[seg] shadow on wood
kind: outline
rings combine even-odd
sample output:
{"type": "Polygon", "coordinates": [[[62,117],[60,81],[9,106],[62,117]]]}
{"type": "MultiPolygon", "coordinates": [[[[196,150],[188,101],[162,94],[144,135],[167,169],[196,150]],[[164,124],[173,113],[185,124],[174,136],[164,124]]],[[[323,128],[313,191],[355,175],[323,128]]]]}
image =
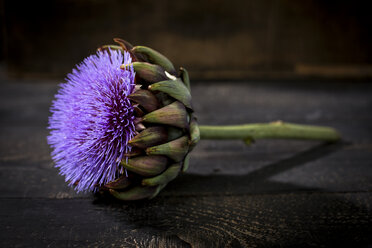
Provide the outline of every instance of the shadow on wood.
{"type": "Polygon", "coordinates": [[[205,247],[240,247],[281,245],[286,246],[295,245],[305,246],[324,245],[367,244],[372,242],[372,238],[367,238],[372,225],[369,210],[363,207],[368,200],[363,198],[363,193],[348,195],[326,192],[321,193],[322,189],[311,189],[311,192],[298,191],[299,186],[283,183],[274,183],[267,180],[271,176],[313,160],[318,159],[342,148],[343,143],[335,144],[322,144],[302,153],[274,164],[269,165],[260,170],[241,176],[208,176],[186,175],[167,186],[176,192],[183,192],[178,197],[175,192],[170,198],[166,192],[158,197],[150,201],[134,202],[125,203],[106,198],[98,198],[94,203],[97,207],[97,212],[109,215],[124,226],[133,225],[141,234],[131,233],[126,241],[134,244],[138,242],[144,245],[161,245],[164,241],[184,247],[190,246],[205,247]],[[362,224],[355,228],[350,228],[350,223],[357,220],[362,224]],[[275,188],[276,192],[268,195],[267,188],[275,188]],[[157,238],[143,237],[143,233],[157,238]],[[195,194],[188,194],[184,191],[195,191],[195,194]]]}

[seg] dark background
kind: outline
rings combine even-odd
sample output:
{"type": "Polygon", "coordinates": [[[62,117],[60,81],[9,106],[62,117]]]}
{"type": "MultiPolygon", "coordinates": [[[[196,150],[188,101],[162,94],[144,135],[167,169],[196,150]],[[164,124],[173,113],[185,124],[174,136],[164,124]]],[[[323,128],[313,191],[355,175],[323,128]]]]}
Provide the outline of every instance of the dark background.
{"type": "Polygon", "coordinates": [[[71,0],[39,1],[23,1],[1,0],[1,50],[0,57],[3,74],[13,77],[27,77],[62,78],[77,63],[90,54],[100,45],[113,43],[112,38],[120,37],[133,43],[152,47],[167,55],[177,66],[181,65],[189,69],[193,79],[278,79],[337,78],[367,79],[372,77],[372,37],[371,33],[372,21],[369,1],[354,1],[350,0],[334,1],[312,0],[303,1],[287,0],[246,0],[185,1],[163,0],[151,1],[145,0],[125,1],[71,0]]]}

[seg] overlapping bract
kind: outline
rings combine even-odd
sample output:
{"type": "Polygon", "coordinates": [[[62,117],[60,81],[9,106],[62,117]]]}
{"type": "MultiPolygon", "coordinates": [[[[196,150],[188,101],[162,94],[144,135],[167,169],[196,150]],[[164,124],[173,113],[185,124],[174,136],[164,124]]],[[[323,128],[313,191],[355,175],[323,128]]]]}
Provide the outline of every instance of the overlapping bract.
{"type": "Polygon", "coordinates": [[[105,185],[102,189],[107,190],[115,197],[122,200],[135,200],[153,197],[182,171],[186,170],[188,166],[188,154],[200,139],[198,126],[193,115],[189,80],[187,71],[183,68],[177,73],[173,65],[165,56],[150,48],[143,46],[133,46],[127,42],[119,39],[114,39],[120,46],[112,45],[102,46],[100,50],[115,49],[124,53],[128,51],[131,55],[134,62],[130,64],[124,64],[120,67],[125,69],[129,66],[133,68],[136,73],[136,90],[129,97],[135,106],[136,128],[138,132],[129,143],[134,149],[126,155],[128,159],[122,161],[122,166],[128,170],[129,177],[124,174],[116,180],[105,185]]]}

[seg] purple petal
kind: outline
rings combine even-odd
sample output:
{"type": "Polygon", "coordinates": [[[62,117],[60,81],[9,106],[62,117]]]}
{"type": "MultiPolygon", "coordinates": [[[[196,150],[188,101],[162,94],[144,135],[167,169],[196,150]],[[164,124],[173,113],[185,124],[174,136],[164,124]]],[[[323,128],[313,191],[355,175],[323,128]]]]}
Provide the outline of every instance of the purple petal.
{"type": "Polygon", "coordinates": [[[60,85],[60,89],[56,95],[51,108],[52,115],[49,119],[50,134],[47,141],[53,149],[52,156],[61,173],[71,185],[77,184],[76,191],[96,190],[97,186],[105,184],[117,178],[120,172],[119,165],[124,153],[130,151],[129,141],[135,134],[134,122],[134,109],[127,96],[133,92],[135,86],[134,81],[135,74],[132,67],[126,70],[120,69],[121,64],[130,64],[132,60],[128,52],[123,53],[113,50],[108,51],[100,51],[95,55],[91,55],[80,64],[67,77],[67,82],[60,85]]]}

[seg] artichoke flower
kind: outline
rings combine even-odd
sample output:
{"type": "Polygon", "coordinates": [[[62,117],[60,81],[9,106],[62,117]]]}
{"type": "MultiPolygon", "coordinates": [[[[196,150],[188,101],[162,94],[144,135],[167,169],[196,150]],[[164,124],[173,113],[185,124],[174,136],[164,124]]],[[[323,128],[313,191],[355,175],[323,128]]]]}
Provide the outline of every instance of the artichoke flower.
{"type": "Polygon", "coordinates": [[[150,48],[143,46],[134,46],[120,39],[114,39],[120,45],[109,45],[99,48],[97,54],[89,57],[72,72],[58,93],[51,109],[50,125],[51,133],[47,140],[54,149],[52,155],[61,174],[65,176],[70,185],[74,185],[77,191],[92,191],[107,190],[115,197],[124,200],[134,200],[153,197],[182,171],[188,168],[188,154],[200,139],[198,126],[193,114],[188,73],[186,69],[181,68],[178,75],[173,65],[165,56],[150,48]]]}
{"type": "Polygon", "coordinates": [[[113,196],[121,200],[136,200],[153,198],[171,181],[188,168],[189,154],[200,139],[240,139],[248,144],[259,138],[312,139],[334,142],[340,139],[338,132],[332,128],[292,124],[282,122],[262,123],[227,126],[198,126],[193,110],[188,71],[182,67],[177,71],[170,60],[155,50],[144,46],[133,46],[122,39],[114,39],[118,45],[106,45],[99,48],[96,54],[88,57],[69,74],[65,83],[61,84],[51,108],[48,142],[53,149],[52,157],[67,183],[78,191],[108,192],[113,196]]]}

